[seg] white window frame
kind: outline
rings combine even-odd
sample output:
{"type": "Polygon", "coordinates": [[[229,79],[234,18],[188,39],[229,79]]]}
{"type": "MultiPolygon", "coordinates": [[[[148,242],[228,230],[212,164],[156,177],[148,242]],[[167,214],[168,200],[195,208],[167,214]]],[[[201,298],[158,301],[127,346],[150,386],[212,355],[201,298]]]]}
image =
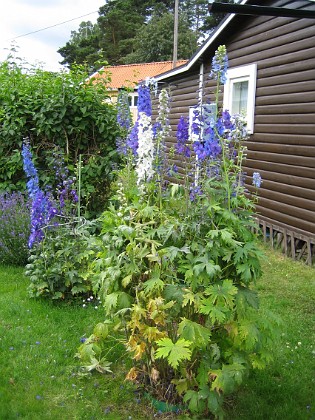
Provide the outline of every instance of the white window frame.
{"type": "Polygon", "coordinates": [[[254,124],[255,104],[256,90],[257,68],[257,63],[252,64],[233,68],[227,69],[227,80],[224,86],[223,105],[223,110],[228,110],[231,112],[232,108],[233,90],[233,83],[239,82],[248,81],[248,93],[246,114],[245,118],[247,123],[247,130],[249,134],[254,134],[254,124]]]}
{"type": "Polygon", "coordinates": [[[137,108],[137,104],[135,104],[136,99],[138,99],[138,92],[131,92],[133,93],[128,93],[129,98],[130,96],[131,102],[130,108],[137,108]]]}

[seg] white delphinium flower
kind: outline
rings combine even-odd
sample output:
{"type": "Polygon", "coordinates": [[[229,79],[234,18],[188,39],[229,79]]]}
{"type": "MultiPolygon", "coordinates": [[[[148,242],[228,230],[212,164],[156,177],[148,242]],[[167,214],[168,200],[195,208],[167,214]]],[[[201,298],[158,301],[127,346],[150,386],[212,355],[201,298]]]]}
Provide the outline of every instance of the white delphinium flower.
{"type": "Polygon", "coordinates": [[[138,153],[136,165],[137,180],[137,184],[140,185],[149,180],[153,177],[154,173],[153,167],[154,151],[153,132],[151,122],[151,117],[147,116],[144,112],[140,112],[139,115],[138,148],[138,153]]]}

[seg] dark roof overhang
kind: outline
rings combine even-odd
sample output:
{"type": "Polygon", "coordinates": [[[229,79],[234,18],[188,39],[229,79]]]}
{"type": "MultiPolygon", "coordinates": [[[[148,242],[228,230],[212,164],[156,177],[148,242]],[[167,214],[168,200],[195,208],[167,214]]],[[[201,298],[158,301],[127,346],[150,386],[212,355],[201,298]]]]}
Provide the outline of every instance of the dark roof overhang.
{"type": "Polygon", "coordinates": [[[284,7],[272,7],[256,5],[239,4],[223,3],[214,2],[210,4],[209,3],[208,8],[209,12],[214,13],[232,13],[244,15],[267,16],[285,17],[300,18],[306,18],[315,19],[315,12],[314,10],[286,8],[284,7]]]}

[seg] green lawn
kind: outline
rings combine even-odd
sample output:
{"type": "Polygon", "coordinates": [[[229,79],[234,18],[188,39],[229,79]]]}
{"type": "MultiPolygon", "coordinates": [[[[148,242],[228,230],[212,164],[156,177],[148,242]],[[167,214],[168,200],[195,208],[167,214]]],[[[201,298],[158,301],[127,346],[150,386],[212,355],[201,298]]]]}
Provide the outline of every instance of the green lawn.
{"type": "MultiPolygon", "coordinates": [[[[21,268],[0,267],[0,419],[83,419],[154,419],[154,411],[145,400],[140,399],[133,386],[124,381],[124,359],[122,349],[117,349],[115,355],[117,362],[113,367],[113,374],[102,375],[98,373],[82,375],[78,360],[74,357],[82,337],[90,335],[96,323],[103,320],[102,309],[94,303],[83,309],[81,300],[72,305],[29,299],[26,291],[28,283],[21,268]]],[[[269,419],[294,420],[315,419],[315,269],[292,261],[273,251],[266,250],[267,258],[263,263],[264,275],[257,285],[261,298],[261,305],[279,315],[283,321],[280,334],[274,348],[274,362],[266,370],[253,372],[239,392],[227,404],[227,419],[269,419]]],[[[171,418],[171,416],[155,416],[159,418],[171,418]]],[[[191,418],[183,415],[176,418],[191,418]]]]}

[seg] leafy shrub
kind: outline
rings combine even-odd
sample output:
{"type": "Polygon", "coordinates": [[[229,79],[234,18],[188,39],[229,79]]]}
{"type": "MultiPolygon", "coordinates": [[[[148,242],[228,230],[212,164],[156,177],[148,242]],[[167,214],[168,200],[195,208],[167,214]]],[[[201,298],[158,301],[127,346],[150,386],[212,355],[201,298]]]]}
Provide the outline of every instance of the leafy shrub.
{"type": "Polygon", "coordinates": [[[82,172],[82,204],[86,204],[89,215],[99,214],[106,202],[112,177],[112,165],[119,158],[115,149],[115,139],[119,132],[116,120],[116,108],[108,100],[108,93],[106,83],[93,83],[81,67],[74,68],[69,72],[52,73],[37,68],[25,69],[23,64],[11,57],[0,65],[0,191],[25,190],[25,181],[20,153],[23,138],[28,138],[33,150],[42,183],[52,185],[55,174],[47,166],[47,162],[51,157],[51,151],[57,146],[63,151],[67,165],[72,175],[75,175],[76,165],[80,155],[84,172],[82,172]],[[102,171],[100,176],[98,165],[102,171]]]}
{"type": "Polygon", "coordinates": [[[22,151],[24,169],[28,179],[27,184],[31,205],[30,235],[28,243],[31,252],[25,273],[30,278],[31,284],[29,290],[32,297],[43,296],[58,299],[64,299],[69,297],[88,293],[91,289],[91,282],[86,278],[85,273],[90,256],[95,253],[96,241],[91,234],[91,230],[94,231],[96,223],[88,222],[83,218],[78,216],[78,198],[74,180],[64,163],[63,154],[56,150],[54,155],[55,187],[45,188],[41,186],[37,170],[34,164],[32,154],[29,143],[25,140],[22,151]]]}
{"type": "Polygon", "coordinates": [[[0,262],[5,264],[25,266],[29,255],[28,244],[28,240],[30,233],[30,202],[20,192],[0,194],[0,262]]]}
{"type": "Polygon", "coordinates": [[[96,238],[90,234],[89,229],[92,227],[88,224],[76,224],[66,224],[50,230],[43,240],[32,249],[28,265],[27,263],[25,273],[30,279],[29,293],[31,297],[37,297],[41,296],[56,299],[67,299],[79,295],[84,295],[90,293],[92,289],[91,283],[86,275],[88,266],[90,259],[96,252],[98,248],[96,238]]]}
{"type": "MultiPolygon", "coordinates": [[[[242,162],[245,152],[242,141],[246,136],[243,120],[240,116],[231,117],[227,111],[219,113],[218,109],[208,118],[200,107],[196,107],[193,134],[199,138],[191,142],[186,119],[181,119],[178,129],[176,151],[184,154],[186,172],[177,184],[170,184],[166,173],[177,171],[173,164],[170,169],[163,142],[168,129],[166,91],[161,91],[158,124],[153,131],[147,86],[141,86],[139,92],[137,128],[132,131],[127,141],[134,166],[128,158],[126,167],[119,175],[114,205],[103,213],[103,248],[91,266],[94,288],[104,304],[107,317],[101,334],[96,332],[78,349],[82,359],[86,364],[87,344],[94,368],[105,371],[109,361],[99,349],[112,331],[120,330],[124,335],[126,349],[134,361],[133,366],[127,374],[127,379],[135,381],[156,397],[171,403],[185,403],[190,411],[209,417],[209,412],[222,419],[224,397],[237,389],[251,368],[263,368],[271,359],[272,338],[277,319],[259,310],[259,298],[250,286],[261,276],[260,255],[251,229],[255,226],[252,201],[246,196],[242,180],[242,162]]],[[[224,47],[220,47],[214,58],[213,69],[218,91],[225,74],[227,61],[224,47]]]]}

